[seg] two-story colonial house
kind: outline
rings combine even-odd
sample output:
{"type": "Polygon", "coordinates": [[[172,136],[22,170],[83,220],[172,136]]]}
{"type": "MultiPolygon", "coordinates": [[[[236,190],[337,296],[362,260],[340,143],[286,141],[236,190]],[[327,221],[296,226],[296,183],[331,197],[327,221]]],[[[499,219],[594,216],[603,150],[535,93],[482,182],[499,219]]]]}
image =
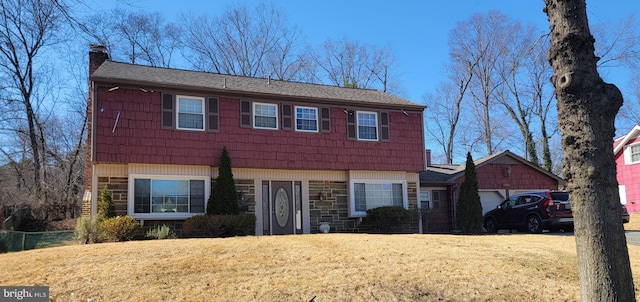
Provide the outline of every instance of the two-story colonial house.
{"type": "Polygon", "coordinates": [[[367,209],[387,205],[398,205],[410,209],[418,208],[419,172],[425,167],[423,121],[424,106],[380,91],[339,87],[136,65],[111,61],[103,48],[94,46],[90,52],[90,83],[88,103],[87,184],[83,202],[83,215],[95,215],[98,191],[106,186],[113,196],[118,215],[131,215],[147,226],[159,223],[173,224],[178,228],[184,219],[204,213],[211,191],[211,183],[217,176],[217,167],[223,146],[228,148],[240,203],[257,216],[256,235],[312,233],[317,232],[321,223],[328,223],[332,232],[357,232],[360,221],[367,209]]]}

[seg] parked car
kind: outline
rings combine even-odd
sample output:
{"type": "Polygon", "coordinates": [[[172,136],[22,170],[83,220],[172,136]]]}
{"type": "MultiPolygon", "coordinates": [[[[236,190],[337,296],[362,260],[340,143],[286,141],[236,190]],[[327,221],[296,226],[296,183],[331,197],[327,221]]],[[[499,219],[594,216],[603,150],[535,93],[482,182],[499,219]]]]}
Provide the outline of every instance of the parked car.
{"type": "Polygon", "coordinates": [[[516,229],[520,231],[527,231],[531,233],[539,233],[546,229],[573,229],[573,218],[568,193],[563,191],[539,191],[537,192],[530,192],[512,195],[495,209],[488,212],[484,215],[484,226],[487,232],[494,233],[501,229],[516,229]]]}
{"type": "Polygon", "coordinates": [[[625,205],[621,205],[622,207],[622,219],[623,223],[628,223],[630,220],[630,216],[627,209],[625,205]]]}
{"type": "MultiPolygon", "coordinates": [[[[501,229],[515,229],[532,233],[539,233],[546,229],[553,231],[562,230],[569,231],[573,230],[573,217],[568,192],[560,191],[539,191],[537,192],[530,192],[513,195],[499,205],[495,209],[488,212],[484,215],[484,221],[483,225],[487,232],[494,233],[501,229]]],[[[623,223],[629,223],[629,214],[625,206],[621,204],[622,218],[623,223]]]]}

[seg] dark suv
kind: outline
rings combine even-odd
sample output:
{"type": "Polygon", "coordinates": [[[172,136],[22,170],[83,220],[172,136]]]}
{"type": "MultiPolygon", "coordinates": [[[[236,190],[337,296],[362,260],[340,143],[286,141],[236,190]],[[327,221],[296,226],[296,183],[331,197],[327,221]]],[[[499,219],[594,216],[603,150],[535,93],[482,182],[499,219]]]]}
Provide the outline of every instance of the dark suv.
{"type": "Polygon", "coordinates": [[[556,230],[564,229],[568,231],[573,229],[573,218],[568,193],[563,191],[539,191],[537,192],[530,192],[513,195],[499,205],[495,209],[488,212],[484,215],[484,221],[483,225],[487,232],[494,233],[501,229],[516,229],[520,231],[527,231],[531,233],[541,233],[543,229],[556,230]]]}

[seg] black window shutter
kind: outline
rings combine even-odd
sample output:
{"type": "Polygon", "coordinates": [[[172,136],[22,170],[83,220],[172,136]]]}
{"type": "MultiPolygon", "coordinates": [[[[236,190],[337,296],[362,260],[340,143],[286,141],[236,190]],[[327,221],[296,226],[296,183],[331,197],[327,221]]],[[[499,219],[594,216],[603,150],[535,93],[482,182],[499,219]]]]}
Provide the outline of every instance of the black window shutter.
{"type": "Polygon", "coordinates": [[[240,101],[240,127],[247,128],[253,127],[252,126],[252,117],[251,102],[249,101],[240,101]]]}
{"type": "Polygon", "coordinates": [[[211,131],[217,132],[219,129],[219,103],[218,98],[217,98],[212,97],[208,98],[208,130],[211,131]]]}
{"type": "Polygon", "coordinates": [[[356,120],[355,111],[353,110],[348,110],[347,113],[347,138],[351,140],[356,140],[357,138],[356,124],[356,120]]]}
{"type": "Polygon", "coordinates": [[[292,105],[288,104],[283,104],[282,107],[282,129],[285,130],[289,130],[293,129],[293,122],[292,105]]]}
{"type": "Polygon", "coordinates": [[[388,112],[381,112],[380,115],[380,129],[381,141],[388,141],[390,140],[389,133],[389,116],[388,112]]]}
{"type": "Polygon", "coordinates": [[[174,94],[164,93],[162,96],[162,128],[169,129],[174,129],[175,120],[174,107],[175,103],[174,94]]]}
{"type": "Polygon", "coordinates": [[[326,107],[322,107],[324,108],[320,108],[320,124],[321,132],[326,133],[327,133],[331,132],[330,115],[330,108],[326,107]]]}

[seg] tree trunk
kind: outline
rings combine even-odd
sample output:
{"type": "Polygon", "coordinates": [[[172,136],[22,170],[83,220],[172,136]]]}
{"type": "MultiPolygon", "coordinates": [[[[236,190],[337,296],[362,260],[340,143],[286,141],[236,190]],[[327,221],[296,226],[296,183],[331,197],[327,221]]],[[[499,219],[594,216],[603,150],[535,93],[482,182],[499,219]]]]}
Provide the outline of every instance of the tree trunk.
{"type": "Polygon", "coordinates": [[[545,0],[545,11],[548,16],[551,32],[551,46],[548,58],[554,72],[552,79],[558,103],[558,116],[564,154],[564,174],[571,197],[575,223],[575,235],[581,296],[583,301],[635,301],[634,287],[624,231],[622,226],[615,163],[613,154],[614,118],[622,104],[622,95],[615,85],[604,83],[596,69],[597,58],[594,54],[594,39],[589,31],[585,0],[545,0]]]}

